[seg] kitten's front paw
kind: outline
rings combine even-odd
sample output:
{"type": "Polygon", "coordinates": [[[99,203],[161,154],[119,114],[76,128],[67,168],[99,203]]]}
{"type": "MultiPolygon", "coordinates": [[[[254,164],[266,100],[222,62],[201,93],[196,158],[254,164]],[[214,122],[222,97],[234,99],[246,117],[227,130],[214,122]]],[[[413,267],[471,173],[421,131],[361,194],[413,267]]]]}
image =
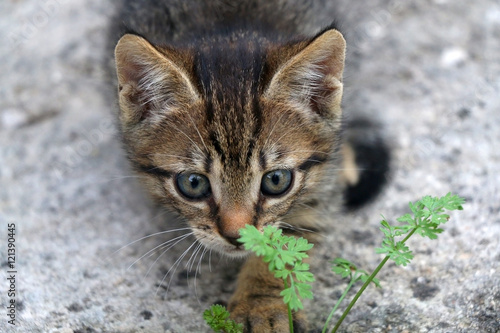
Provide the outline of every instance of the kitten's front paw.
{"type": "MultiPolygon", "coordinates": [[[[247,299],[234,300],[230,303],[228,308],[231,314],[231,318],[237,322],[244,324],[244,332],[248,333],[252,332],[254,333],[269,332],[276,333],[289,332],[289,322],[288,318],[287,307],[284,303],[282,297],[264,296],[254,296],[250,295],[247,299]]],[[[307,326],[305,316],[300,312],[293,313],[293,325],[295,333],[306,332],[307,326]]]]}

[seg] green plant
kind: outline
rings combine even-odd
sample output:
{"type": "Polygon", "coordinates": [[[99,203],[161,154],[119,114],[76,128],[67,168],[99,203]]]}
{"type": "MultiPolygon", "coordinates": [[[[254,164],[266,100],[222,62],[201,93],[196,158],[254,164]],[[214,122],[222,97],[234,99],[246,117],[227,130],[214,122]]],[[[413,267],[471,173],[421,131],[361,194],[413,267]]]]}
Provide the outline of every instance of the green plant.
{"type": "Polygon", "coordinates": [[[275,277],[283,280],[284,284],[284,288],[280,295],[283,296],[284,302],[287,305],[290,330],[293,333],[292,312],[304,308],[300,298],[307,298],[311,299],[313,296],[310,283],[314,281],[314,276],[309,270],[309,265],[302,261],[309,256],[305,253],[313,247],[306,239],[283,235],[282,230],[272,226],[268,226],[264,228],[262,233],[252,225],[248,225],[240,230],[240,237],[238,241],[244,244],[245,249],[253,251],[257,256],[261,256],[263,261],[269,264],[269,270],[274,273],[275,277]]]}
{"type": "Polygon", "coordinates": [[[381,229],[385,236],[382,242],[382,247],[375,250],[378,253],[387,255],[381,262],[370,276],[365,280],[363,285],[349,304],[331,332],[335,333],[345,318],[366,288],[373,281],[378,273],[390,258],[398,265],[406,266],[413,258],[413,254],[405,244],[408,239],[415,233],[431,239],[436,239],[438,235],[443,232],[439,225],[446,223],[450,217],[444,210],[463,210],[462,206],[465,202],[464,198],[449,193],[443,197],[436,197],[426,196],[414,203],[409,202],[409,207],[413,214],[405,214],[396,220],[403,224],[396,226],[390,225],[384,217],[381,223],[381,229]],[[402,240],[398,241],[396,237],[401,237],[406,235],[402,240]]]}
{"type": "MultiPolygon", "coordinates": [[[[348,285],[330,313],[325,323],[323,328],[322,333],[326,332],[328,328],[328,324],[336,311],[338,307],[354,284],[359,281],[366,283],[369,278],[369,274],[363,270],[359,270],[354,264],[347,260],[340,258],[336,258],[332,263],[332,271],[337,274],[344,278],[350,277],[348,285]]],[[[371,282],[375,284],[377,287],[381,288],[380,284],[378,279],[373,278],[371,282]]]]}
{"type": "Polygon", "coordinates": [[[208,309],[203,312],[203,317],[205,321],[215,332],[234,333],[243,333],[243,325],[235,323],[233,320],[229,319],[230,314],[224,306],[220,305],[213,305],[208,309]]]}
{"type": "MultiPolygon", "coordinates": [[[[387,254],[371,275],[359,269],[352,263],[344,259],[338,258],[333,261],[332,271],[344,278],[350,277],[348,285],[331,312],[323,328],[323,333],[327,331],[329,323],[339,305],[356,282],[362,281],[363,285],[347,307],[331,332],[335,333],[349,312],[371,282],[380,287],[379,281],[375,277],[389,259],[393,260],[396,264],[406,266],[413,258],[413,254],[405,243],[415,233],[431,239],[436,239],[438,235],[443,232],[439,225],[446,223],[450,217],[444,210],[462,210],[465,199],[450,193],[441,198],[426,196],[420,200],[409,204],[412,214],[406,214],[397,219],[400,225],[393,226],[383,217],[380,230],[385,234],[381,247],[376,249],[376,253],[387,254]]],[[[308,256],[306,252],[314,246],[305,239],[283,235],[281,230],[269,226],[264,228],[262,233],[252,226],[248,225],[239,231],[242,237],[238,240],[244,244],[245,249],[250,250],[261,256],[264,262],[269,263],[269,270],[274,273],[275,277],[282,279],[284,283],[284,289],[281,293],[288,308],[288,313],[290,324],[290,332],[293,332],[292,317],[292,312],[304,308],[300,298],[313,298],[310,283],[314,281],[314,277],[309,271],[309,265],[302,262],[308,256]]],[[[229,315],[224,309],[225,313],[217,312],[218,322],[226,323],[229,315]]],[[[230,331],[217,325],[217,329],[232,333],[238,331],[230,331]]],[[[211,321],[209,325],[215,329],[212,325],[214,316],[206,315],[211,321]]]]}

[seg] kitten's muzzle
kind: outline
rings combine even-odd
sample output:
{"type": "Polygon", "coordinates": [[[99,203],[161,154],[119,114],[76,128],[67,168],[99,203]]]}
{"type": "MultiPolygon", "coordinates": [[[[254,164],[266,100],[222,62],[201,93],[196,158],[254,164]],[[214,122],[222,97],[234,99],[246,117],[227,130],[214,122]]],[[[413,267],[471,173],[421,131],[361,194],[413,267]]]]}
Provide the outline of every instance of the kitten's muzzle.
{"type": "Polygon", "coordinates": [[[239,230],[247,225],[252,223],[253,216],[250,211],[236,207],[234,209],[221,211],[220,221],[218,225],[219,232],[222,237],[226,239],[229,243],[237,247],[238,247],[242,244],[237,241],[240,237],[239,230]]]}

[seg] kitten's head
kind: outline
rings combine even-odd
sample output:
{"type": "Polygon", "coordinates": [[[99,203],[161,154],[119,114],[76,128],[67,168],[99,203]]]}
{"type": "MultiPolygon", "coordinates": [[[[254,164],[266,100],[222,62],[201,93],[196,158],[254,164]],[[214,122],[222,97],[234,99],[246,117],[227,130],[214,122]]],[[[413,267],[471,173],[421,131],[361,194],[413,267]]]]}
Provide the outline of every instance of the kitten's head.
{"type": "MultiPolygon", "coordinates": [[[[243,36],[202,41],[195,46],[175,47],[154,46],[141,37],[129,34],[122,37],[115,49],[119,87],[120,120],[124,141],[130,159],[138,172],[143,174],[147,188],[157,200],[180,214],[193,230],[198,240],[209,247],[230,255],[239,255],[244,253],[236,240],[239,236],[238,230],[249,223],[260,229],[269,224],[284,226],[291,212],[318,198],[327,184],[336,184],[332,166],[338,145],[341,116],[342,76],[345,53],[345,41],[339,32],[332,28],[309,40],[278,45],[254,36],[243,36]]],[[[294,214],[298,217],[292,223],[296,227],[301,214],[294,214]]]]}

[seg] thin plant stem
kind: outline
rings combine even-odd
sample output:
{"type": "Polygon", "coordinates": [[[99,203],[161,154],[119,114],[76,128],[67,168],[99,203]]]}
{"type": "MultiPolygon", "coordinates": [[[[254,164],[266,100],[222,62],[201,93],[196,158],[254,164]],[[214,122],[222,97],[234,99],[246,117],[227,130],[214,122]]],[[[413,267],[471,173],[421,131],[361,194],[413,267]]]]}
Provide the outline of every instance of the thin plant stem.
{"type": "MultiPolygon", "coordinates": [[[[386,256],[366,281],[361,288],[357,293],[344,312],[331,332],[331,333],[335,333],[338,329],[347,315],[355,304],[361,295],[368,286],[373,280],[385,264],[390,258],[389,256],[386,256]]],[[[413,229],[412,229],[410,233],[405,237],[402,243],[404,243],[414,234],[418,227],[413,229]]]]}
{"type": "MultiPolygon", "coordinates": [[[[289,322],[289,329],[290,333],[294,333],[293,324],[293,320],[291,308],[289,304],[287,303],[288,316],[289,322]]],[[[287,279],[283,279],[285,288],[286,289],[288,288],[288,284],[286,280],[287,279]]],[[[293,285],[293,279],[292,281],[292,287],[293,285]]]]}
{"type": "Polygon", "coordinates": [[[391,257],[387,256],[384,259],[378,266],[363,285],[359,291],[357,292],[355,296],[341,316],[336,325],[331,332],[331,333],[335,333],[338,329],[345,318],[357,301],[361,295],[381,269],[389,259],[391,257]]]}
{"type": "Polygon", "coordinates": [[[330,313],[328,319],[327,319],[323,328],[322,333],[324,333],[327,331],[329,322],[333,316],[333,315],[336,311],[338,307],[354,284],[357,278],[358,277],[352,277],[348,285],[343,293],[339,299],[330,313]]]}

